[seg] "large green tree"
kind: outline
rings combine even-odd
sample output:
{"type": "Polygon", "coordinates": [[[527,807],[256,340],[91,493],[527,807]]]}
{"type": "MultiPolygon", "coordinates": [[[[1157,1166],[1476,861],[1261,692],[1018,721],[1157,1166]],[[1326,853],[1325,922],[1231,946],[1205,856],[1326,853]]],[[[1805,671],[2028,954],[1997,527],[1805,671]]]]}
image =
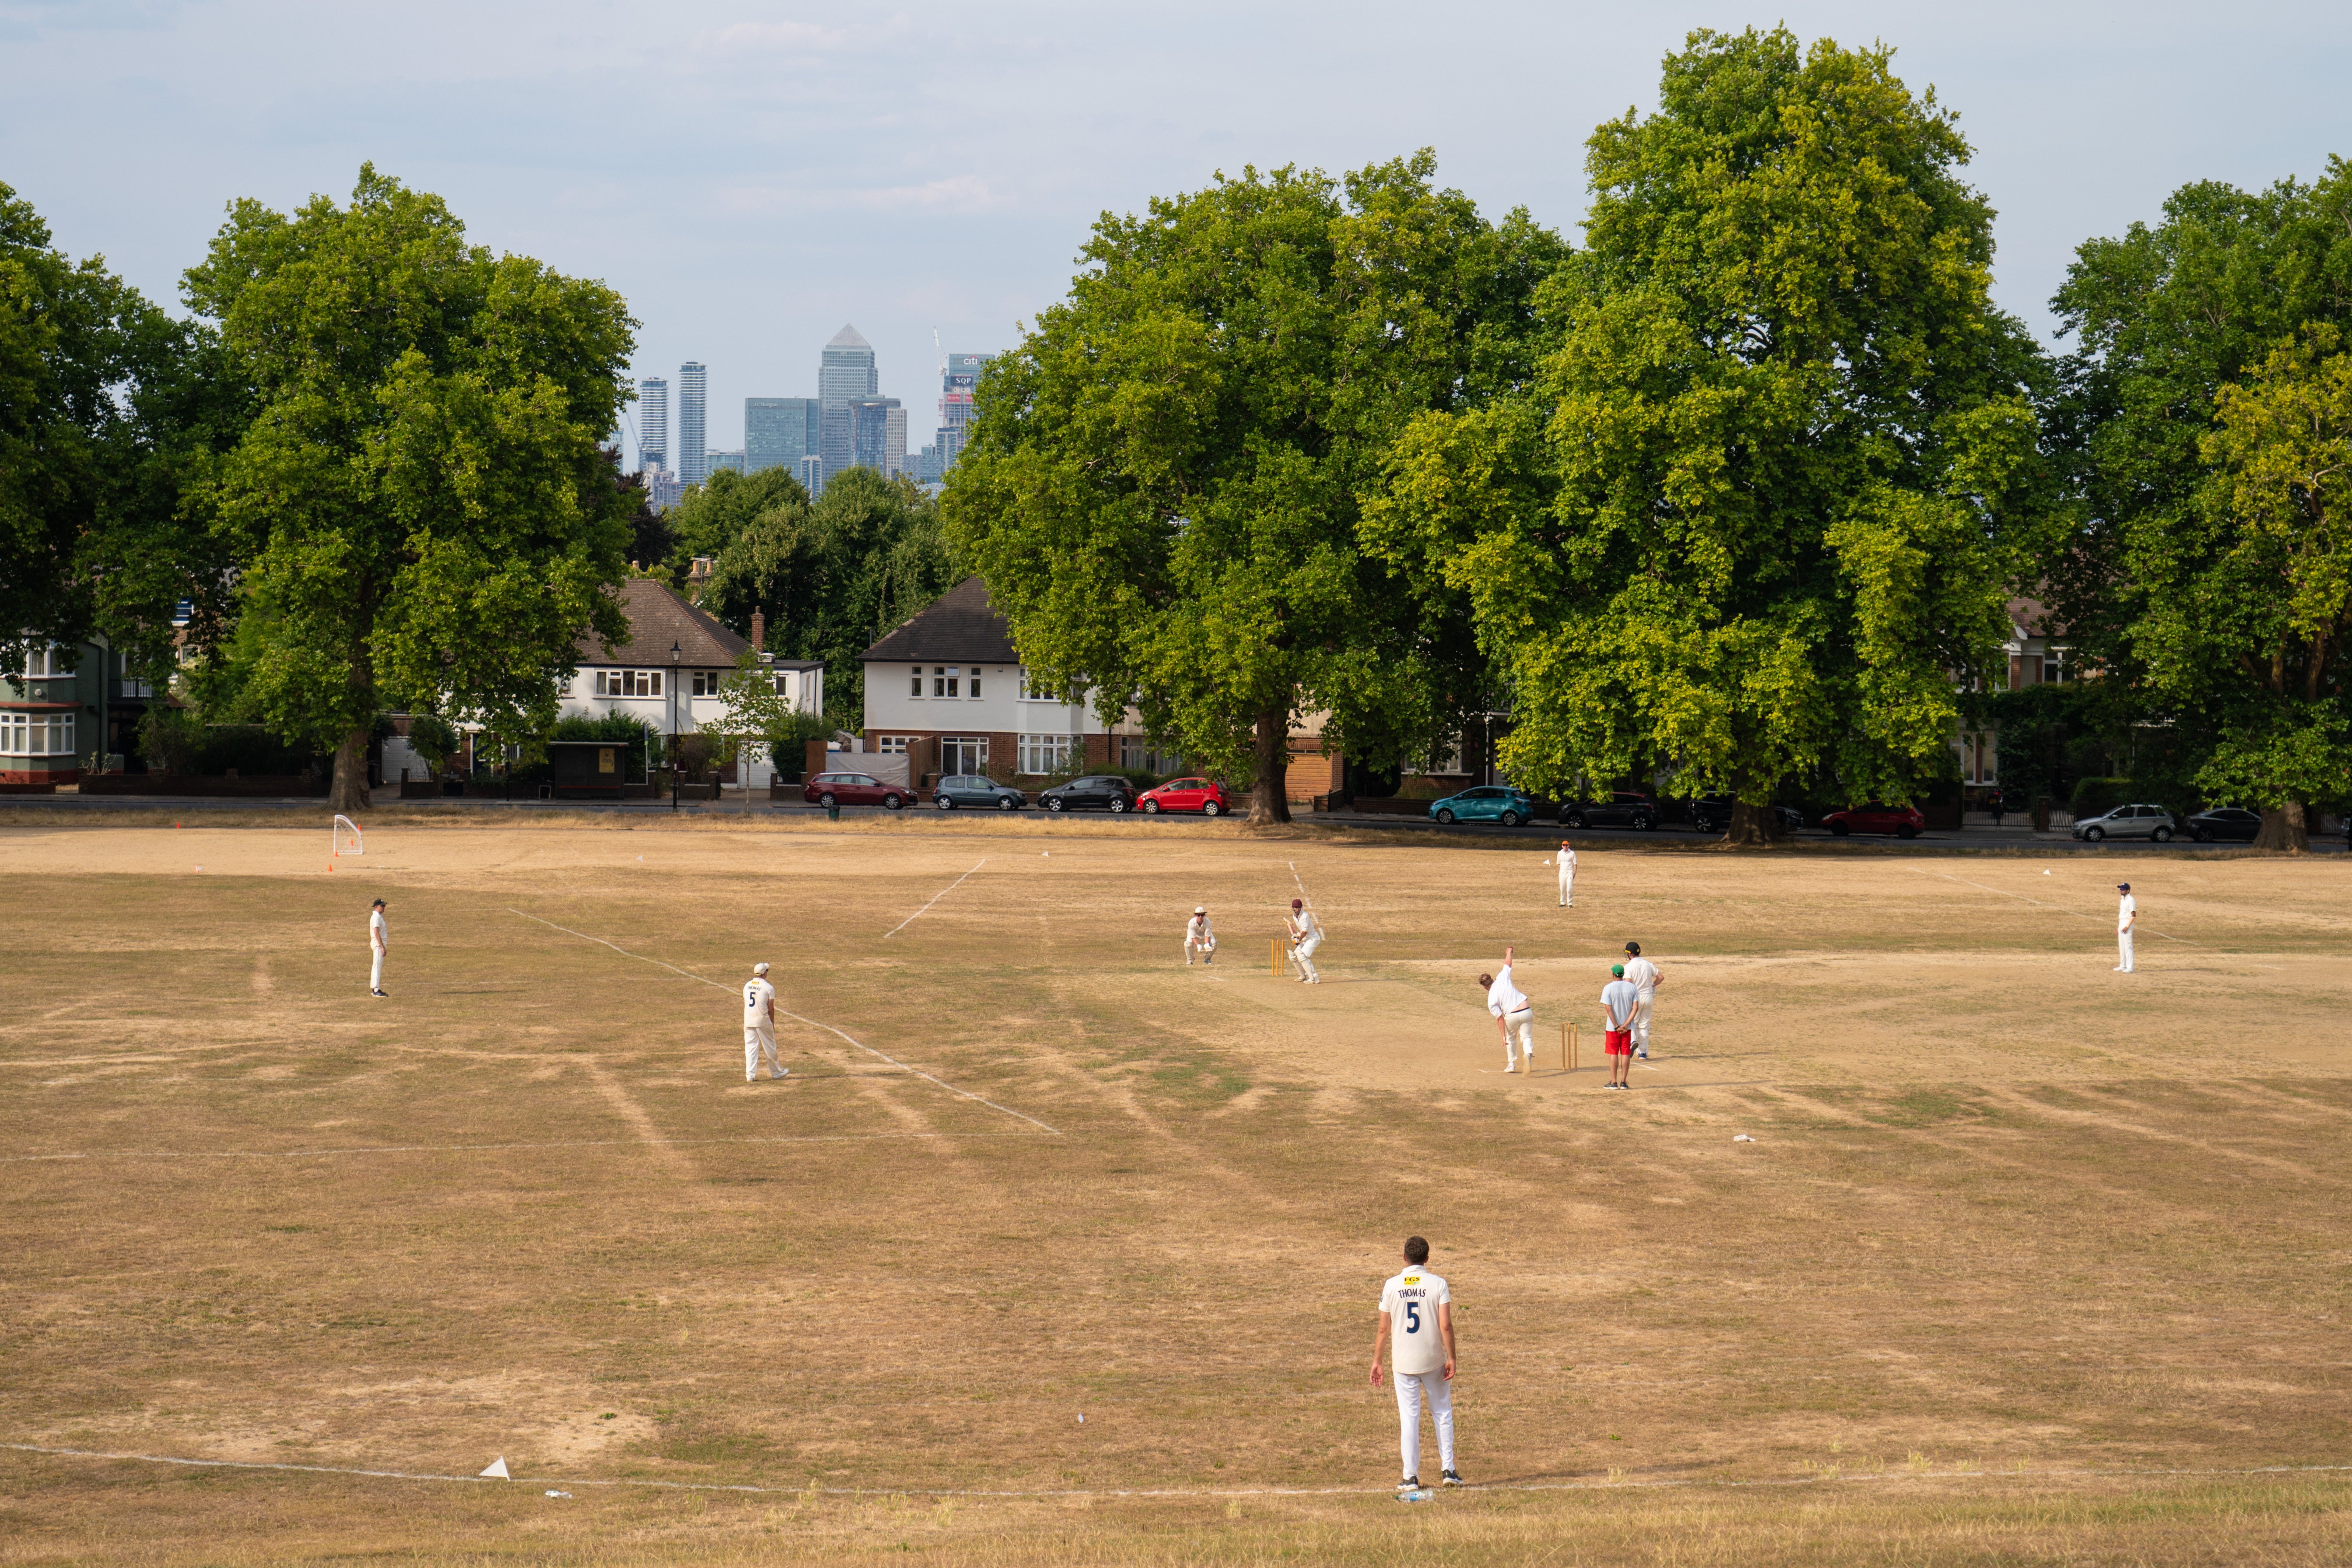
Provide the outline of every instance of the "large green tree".
{"type": "Polygon", "coordinates": [[[1529,392],[1484,409],[1424,416],[1396,447],[1391,489],[1372,507],[1366,538],[1385,559],[1470,597],[1483,643],[1510,670],[1516,723],[1500,753],[1515,781],[1562,794],[1661,765],[1678,770],[1683,787],[1731,792],[1735,839],[1769,835],[1775,786],[1826,772],[1847,796],[1903,795],[1946,765],[1964,682],[2006,635],[2004,600],[2049,523],[2032,398],[2041,363],[2028,334],[1989,302],[1992,211],[1957,174],[1969,152],[1951,115],[1895,77],[1889,49],[1801,45],[1782,30],[1695,34],[1664,65],[1658,110],[1602,124],[1590,139],[1587,244],[1542,293],[1540,308],[1561,339],[1529,392]]]}
{"type": "Polygon", "coordinates": [[[73,642],[102,631],[151,670],[167,663],[173,607],[183,597],[197,602],[200,626],[215,623],[228,576],[227,563],[181,514],[184,489],[236,416],[234,383],[220,374],[215,343],[201,325],[174,322],[93,258],[78,264],[52,247],[48,230],[31,205],[0,184],[0,664],[10,663],[25,640],[73,642]]]}
{"type": "Polygon", "coordinates": [[[1417,413],[1471,405],[1523,382],[1532,361],[1530,297],[1564,247],[1519,211],[1489,225],[1461,193],[1436,189],[1427,152],[1333,180],[1293,168],[1242,174],[1097,224],[1067,299],[1045,311],[1017,350],[992,362],[980,389],[975,426],[942,498],[953,544],[982,574],[1035,680],[1087,693],[1106,721],[1136,706],[1151,730],[1201,765],[1252,785],[1252,820],[1286,819],[1283,777],[1293,720],[1318,712],[1326,742],[1378,765],[1423,749],[1478,701],[1484,671],[1458,596],[1424,591],[1360,548],[1360,497],[1378,487],[1388,446],[1417,413]]]}
{"type": "Polygon", "coordinates": [[[2352,633],[2352,512],[2345,470],[2352,428],[2345,340],[2352,331],[2352,166],[2338,157],[2315,185],[2287,180],[2256,193],[2205,182],[2175,192],[2158,222],[2084,245],[2054,304],[2079,340],[2059,429],[2088,503],[2089,521],[2053,565],[2053,600],[2105,679],[2147,692],[2149,716],[2185,734],[2205,762],[2196,782],[2209,795],[2262,808],[2261,845],[2298,849],[2307,845],[2305,803],[2346,799],[2352,746],[2343,643],[2352,633]]]}
{"type": "Polygon", "coordinates": [[[597,443],[614,422],[634,323],[612,289],[467,243],[462,226],[437,196],[410,190],[368,165],[347,207],[320,196],[290,215],[242,200],[185,281],[189,304],[213,321],[256,409],[205,493],[213,525],[240,560],[244,613],[263,626],[247,697],[280,735],[335,750],[334,800],[346,808],[364,800],[364,747],[380,708],[434,707],[509,735],[545,731],[583,631],[619,640],[626,626],[606,588],[625,574],[628,503],[597,443]]]}
{"type": "Polygon", "coordinates": [[[714,520],[722,513],[740,525],[718,547],[712,577],[701,598],[704,606],[738,631],[746,631],[754,608],[767,615],[766,652],[825,662],[827,707],[856,729],[863,696],[863,652],[868,646],[945,592],[958,578],[935,501],[913,482],[855,468],[836,476],[812,505],[795,480],[775,469],[728,486],[733,475],[714,476],[712,504],[685,525],[715,541],[714,520]],[[781,482],[758,489],[773,473],[781,482]]]}

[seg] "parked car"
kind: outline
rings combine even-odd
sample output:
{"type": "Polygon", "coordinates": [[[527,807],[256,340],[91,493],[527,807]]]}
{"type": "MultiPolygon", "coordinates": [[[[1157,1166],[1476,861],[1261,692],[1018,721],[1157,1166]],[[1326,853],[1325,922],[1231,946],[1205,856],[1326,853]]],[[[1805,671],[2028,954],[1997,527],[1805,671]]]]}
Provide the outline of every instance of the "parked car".
{"type": "Polygon", "coordinates": [[[1037,802],[1051,813],[1087,807],[1106,807],[1114,814],[1125,814],[1136,804],[1133,782],[1120,775],[1089,775],[1066,782],[1041,792],[1037,802]]]}
{"type": "Polygon", "coordinates": [[[2242,808],[2217,807],[2189,816],[2184,826],[2195,841],[2237,840],[2251,842],[2258,834],[2263,820],[2259,813],[2242,808]]]}
{"type": "Polygon", "coordinates": [[[1560,827],[1580,829],[1592,826],[1624,826],[1646,832],[1657,826],[1658,806],[1645,795],[1635,792],[1615,792],[1603,799],[1571,802],[1561,805],[1558,820],[1560,827]]]}
{"type": "Polygon", "coordinates": [[[1164,811],[1196,811],[1212,817],[1223,815],[1233,808],[1223,785],[1202,777],[1171,779],[1139,795],[1136,805],[1145,815],[1157,815],[1164,811]]]}
{"type": "Polygon", "coordinates": [[[1004,811],[1017,810],[1026,804],[1025,797],[1021,791],[982,775],[957,774],[942,776],[934,786],[933,803],[937,808],[943,811],[964,807],[992,807],[1004,811]]]}
{"type": "Polygon", "coordinates": [[[2159,843],[2170,841],[2176,829],[2171,813],[2158,805],[2134,803],[2116,806],[2101,816],[2076,822],[2072,830],[2072,837],[2094,843],[2108,838],[2145,837],[2159,843]]]}
{"type": "Polygon", "coordinates": [[[1508,827],[1534,820],[1535,802],[1529,795],[1510,786],[1477,786],[1433,802],[1428,809],[1429,818],[1439,823],[1493,821],[1508,827]]]}
{"type": "Polygon", "coordinates": [[[869,774],[854,772],[837,772],[816,774],[803,786],[804,801],[829,806],[836,805],[880,805],[892,811],[902,809],[913,796],[905,786],[886,784],[869,774]]]}
{"type": "MultiPolygon", "coordinates": [[[[1689,818],[1694,830],[1703,833],[1712,833],[1727,829],[1735,803],[1731,796],[1711,795],[1696,799],[1689,803],[1689,818]]],[[[1774,809],[1778,815],[1782,832],[1794,832],[1804,826],[1803,813],[1796,808],[1785,805],[1776,805],[1774,809]]]]}
{"type": "Polygon", "coordinates": [[[1894,835],[1905,839],[1916,838],[1926,828],[1924,816],[1910,805],[1889,805],[1874,802],[1823,815],[1822,824],[1835,837],[1845,837],[1855,832],[1894,835]]]}

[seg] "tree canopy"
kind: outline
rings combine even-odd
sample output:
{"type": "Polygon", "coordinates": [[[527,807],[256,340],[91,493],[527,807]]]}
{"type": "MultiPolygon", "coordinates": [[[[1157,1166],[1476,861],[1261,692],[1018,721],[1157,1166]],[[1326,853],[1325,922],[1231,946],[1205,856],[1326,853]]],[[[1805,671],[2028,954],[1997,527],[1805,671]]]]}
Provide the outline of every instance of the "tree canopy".
{"type": "Polygon", "coordinates": [[[1423,595],[1359,547],[1360,497],[1377,487],[1387,446],[1416,413],[1472,404],[1522,381],[1532,363],[1530,295],[1562,254],[1559,241],[1519,212],[1489,225],[1461,193],[1436,189],[1428,152],[1332,180],[1318,172],[1246,169],[1202,191],[1152,201],[1146,214],[1098,220],[1067,298],[1044,311],[1018,349],[993,361],[980,388],[972,433],[942,497],[952,543],[983,575],[1036,681],[1089,693],[1106,722],[1123,718],[1129,704],[1195,763],[1253,784],[1253,819],[1286,817],[1282,780],[1293,720],[1318,712],[1326,743],[1376,762],[1423,749],[1475,700],[1484,668],[1454,598],[1423,595]]]}
{"type": "Polygon", "coordinates": [[[1826,769],[1847,798],[1904,795],[1947,764],[1964,682],[2008,636],[2003,605],[2050,525],[2049,488],[2036,452],[2038,353],[2024,331],[1989,302],[1991,209],[1957,174],[1969,153],[1951,115],[1895,78],[1889,49],[1799,44],[1781,30],[1697,34],[1665,63],[1658,111],[1604,123],[1588,142],[1589,240],[1543,289],[1538,308],[1559,338],[1530,389],[1486,408],[1423,416],[1391,455],[1391,489],[1370,508],[1368,540],[1383,559],[1469,597],[1483,646],[1509,670],[1517,722],[1501,752],[1515,781],[1563,795],[1656,765],[1678,769],[1684,787],[1733,793],[1736,833],[1768,832],[1775,786],[1826,769]]]}
{"type": "Polygon", "coordinates": [[[242,611],[263,627],[248,696],[279,734],[336,747],[336,801],[358,805],[369,725],[382,707],[440,708],[504,733],[544,733],[583,630],[620,640],[626,624],[604,588],[624,575],[631,506],[597,443],[613,425],[635,324],[613,290],[466,243],[462,226],[436,196],[410,190],[367,165],[346,208],[320,196],[289,215],[241,200],[185,281],[190,305],[214,321],[255,411],[205,489],[209,518],[241,563],[242,611]]]}

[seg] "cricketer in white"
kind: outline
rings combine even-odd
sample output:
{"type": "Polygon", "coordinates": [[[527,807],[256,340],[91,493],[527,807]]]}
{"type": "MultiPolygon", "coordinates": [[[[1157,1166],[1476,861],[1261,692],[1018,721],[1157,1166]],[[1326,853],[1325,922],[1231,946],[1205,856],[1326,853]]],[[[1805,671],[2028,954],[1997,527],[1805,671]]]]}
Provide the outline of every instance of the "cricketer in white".
{"type": "Polygon", "coordinates": [[[1444,1485],[1457,1487],[1465,1484],[1455,1467],[1454,1427],[1450,1386],[1455,1365],[1455,1345],[1447,1282],[1426,1268],[1430,1245],[1415,1236],[1406,1240],[1403,1255],[1406,1269],[1386,1281],[1381,1296],[1379,1322],[1370,1366],[1370,1384],[1377,1388],[1382,1379],[1382,1350],[1391,1347],[1401,1421],[1401,1444],[1404,1489],[1419,1488],[1420,1405],[1425,1394],[1438,1437],[1444,1485]]]}
{"type": "Polygon", "coordinates": [[[383,971],[388,947],[388,930],[385,919],[385,904],[383,900],[378,899],[373,902],[370,920],[370,941],[372,954],[370,995],[380,997],[388,994],[382,989],[383,971]]]}
{"type": "Polygon", "coordinates": [[[753,978],[743,987],[745,1072],[747,1082],[756,1081],[759,1067],[763,1059],[770,1069],[772,1079],[780,1079],[789,1075],[780,1065],[775,1040],[774,989],[765,977],[772,967],[763,961],[753,966],[753,978]]]}

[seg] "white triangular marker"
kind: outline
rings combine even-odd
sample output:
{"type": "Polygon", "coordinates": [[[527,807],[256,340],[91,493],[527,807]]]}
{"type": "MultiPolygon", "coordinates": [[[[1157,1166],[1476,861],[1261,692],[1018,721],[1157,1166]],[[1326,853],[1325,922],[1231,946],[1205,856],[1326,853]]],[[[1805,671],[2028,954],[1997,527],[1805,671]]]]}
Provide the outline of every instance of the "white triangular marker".
{"type": "Polygon", "coordinates": [[[478,1473],[481,1477],[498,1479],[511,1479],[508,1467],[503,1456],[499,1456],[487,1468],[478,1473]]]}

